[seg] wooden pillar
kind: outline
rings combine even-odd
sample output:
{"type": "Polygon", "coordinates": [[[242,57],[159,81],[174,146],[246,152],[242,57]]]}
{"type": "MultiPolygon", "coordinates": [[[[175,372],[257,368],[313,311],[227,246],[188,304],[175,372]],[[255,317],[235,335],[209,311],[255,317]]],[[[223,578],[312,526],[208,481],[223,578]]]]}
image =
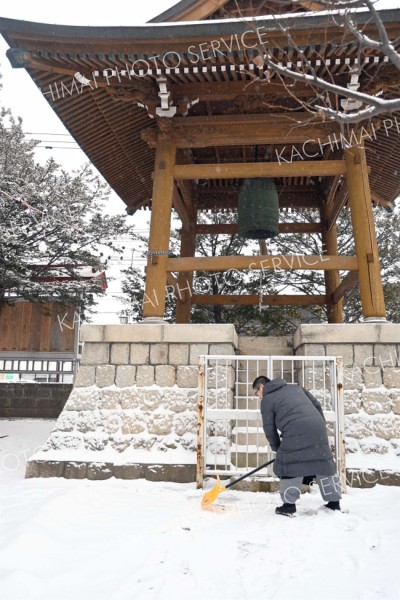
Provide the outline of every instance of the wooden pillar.
{"type": "MultiPolygon", "coordinates": [[[[324,272],[327,302],[327,313],[328,323],[343,323],[343,300],[341,299],[336,303],[333,302],[332,295],[340,284],[340,275],[338,270],[327,270],[324,272]]],[[[324,250],[323,254],[332,255],[338,255],[337,232],[336,223],[330,228],[328,228],[324,225],[322,229],[322,239],[324,250]]],[[[324,210],[321,216],[321,220],[325,225],[324,213],[324,210]]]]}
{"type": "Polygon", "coordinates": [[[173,174],[175,165],[176,150],[175,143],[162,134],[158,138],[156,150],[155,165],[153,183],[152,206],[150,225],[150,231],[146,277],[146,283],[143,310],[143,318],[164,318],[167,275],[166,266],[169,248],[174,178],[173,174]]]}
{"type": "Polygon", "coordinates": [[[367,166],[364,146],[356,146],[345,149],[346,176],[356,252],[359,266],[359,281],[363,314],[364,318],[379,318],[384,319],[386,315],[380,270],[379,256],[372,208],[367,166]]]}
{"type": "MultiPolygon", "coordinates": [[[[176,323],[190,323],[191,317],[193,278],[193,271],[189,272],[183,272],[179,273],[178,282],[178,293],[176,301],[176,323]]],[[[196,221],[196,210],[194,214],[194,219],[191,223],[190,227],[183,227],[181,234],[181,256],[193,257],[195,253],[196,235],[195,231],[196,221]]]]}

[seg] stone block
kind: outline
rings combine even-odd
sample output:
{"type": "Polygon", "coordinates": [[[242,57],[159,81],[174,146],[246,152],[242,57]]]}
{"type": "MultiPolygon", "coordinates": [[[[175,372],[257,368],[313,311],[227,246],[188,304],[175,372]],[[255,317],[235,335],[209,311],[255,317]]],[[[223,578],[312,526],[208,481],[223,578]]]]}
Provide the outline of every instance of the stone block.
{"type": "Polygon", "coordinates": [[[120,405],[123,410],[130,409],[134,409],[139,407],[141,402],[140,398],[141,398],[140,394],[137,389],[138,388],[132,388],[122,389],[119,396],[120,400],[120,405]]]}
{"type": "Polygon", "coordinates": [[[101,388],[110,386],[114,385],[115,377],[115,365],[102,365],[96,367],[96,385],[101,388]]]}
{"type": "Polygon", "coordinates": [[[132,442],[132,435],[128,434],[117,434],[110,437],[110,444],[113,449],[118,452],[122,453],[131,446],[132,442]]]}
{"type": "Polygon", "coordinates": [[[175,385],[175,367],[171,365],[157,365],[155,368],[155,384],[163,388],[172,387],[175,385]]]}
{"type": "Polygon", "coordinates": [[[189,344],[178,344],[171,344],[169,350],[169,364],[174,366],[179,365],[188,365],[189,359],[189,344]]]}
{"type": "Polygon", "coordinates": [[[386,367],[390,367],[394,368],[398,366],[399,362],[397,347],[395,344],[376,344],[374,348],[374,364],[383,368],[386,367]]]}
{"type": "Polygon", "coordinates": [[[325,346],[322,344],[305,344],[295,349],[295,355],[300,356],[326,356],[325,346]]]}
{"type": "Polygon", "coordinates": [[[95,432],[98,426],[98,414],[92,410],[85,410],[87,411],[82,411],[78,413],[76,424],[76,428],[78,432],[84,433],[91,432],[95,432]]]}
{"type": "Polygon", "coordinates": [[[92,433],[91,432],[84,435],[84,443],[85,449],[95,451],[101,451],[105,449],[108,444],[109,440],[109,435],[97,431],[92,433]]]}
{"type": "Polygon", "coordinates": [[[137,368],[136,381],[137,387],[145,387],[154,385],[154,366],[148,365],[140,365],[137,368]]]}
{"type": "Polygon", "coordinates": [[[129,387],[133,386],[135,384],[136,370],[136,366],[130,365],[119,365],[116,369],[115,385],[120,388],[129,387]]]}
{"type": "Polygon", "coordinates": [[[80,327],[80,342],[103,342],[104,325],[99,325],[85,324],[80,327]]]}
{"type": "Polygon", "coordinates": [[[149,344],[142,344],[139,343],[135,344],[131,344],[130,353],[130,364],[135,365],[143,365],[148,364],[149,360],[149,348],[150,348],[149,344]]]}
{"type": "MultiPolygon", "coordinates": [[[[125,436],[131,436],[142,432],[146,430],[146,424],[142,414],[140,413],[133,413],[124,413],[122,417],[122,422],[121,433],[125,436]]],[[[129,440],[129,446],[132,441],[132,436],[129,440]]]]}
{"type": "Polygon", "coordinates": [[[163,464],[151,465],[145,464],[142,465],[144,477],[150,481],[165,481],[181,483],[185,483],[194,482],[196,479],[196,464],[163,464]]]}
{"type": "Polygon", "coordinates": [[[195,366],[177,366],[177,385],[182,388],[196,388],[197,390],[198,384],[198,368],[195,366]]]}
{"type": "Polygon", "coordinates": [[[27,462],[25,474],[25,478],[29,478],[42,477],[46,478],[51,477],[62,477],[63,475],[65,463],[62,461],[51,461],[35,460],[31,460],[27,462]]]}
{"type": "Polygon", "coordinates": [[[270,336],[266,337],[260,336],[255,337],[251,336],[241,336],[239,338],[239,349],[241,355],[258,355],[262,356],[277,355],[293,355],[293,340],[291,336],[270,336]]]}
{"type": "Polygon", "coordinates": [[[81,388],[77,388],[73,389],[68,399],[64,409],[66,411],[78,411],[93,410],[96,408],[99,398],[99,390],[94,387],[90,387],[85,389],[81,388]]]}
{"type": "Polygon", "coordinates": [[[366,437],[373,436],[375,428],[375,421],[371,421],[368,417],[359,414],[355,415],[351,414],[345,416],[345,428],[346,436],[351,437],[358,439],[362,439],[366,437]]]}
{"type": "Polygon", "coordinates": [[[107,409],[109,410],[118,408],[120,405],[120,394],[119,390],[113,389],[103,389],[99,391],[99,398],[97,404],[97,408],[101,410],[102,409],[107,409]]]}
{"type": "Polygon", "coordinates": [[[83,462],[80,463],[76,462],[66,462],[64,472],[64,478],[69,479],[85,479],[87,475],[87,463],[83,462]]]}
{"type": "Polygon", "coordinates": [[[374,421],[375,426],[374,428],[374,432],[377,437],[387,440],[395,439],[400,437],[400,418],[396,417],[396,416],[391,414],[391,415],[384,416],[374,421]]]}
{"type": "Polygon", "coordinates": [[[164,410],[160,412],[156,412],[152,413],[148,421],[147,429],[150,434],[163,435],[170,434],[172,430],[173,413],[169,411],[164,410]]]}
{"type": "Polygon", "coordinates": [[[344,390],[344,408],[345,414],[356,414],[360,411],[361,407],[361,396],[359,390],[344,390]]]}
{"type": "Polygon", "coordinates": [[[199,356],[202,355],[208,355],[209,353],[208,348],[208,344],[204,343],[205,344],[190,344],[189,351],[189,364],[197,366],[199,363],[199,356]]]}
{"type": "Polygon", "coordinates": [[[340,356],[343,358],[343,362],[344,366],[352,366],[354,362],[354,358],[353,345],[351,344],[326,344],[326,356],[340,356]]]}
{"type": "Polygon", "coordinates": [[[359,444],[362,451],[366,454],[371,454],[375,453],[380,454],[387,454],[390,448],[390,444],[384,440],[380,440],[370,439],[368,440],[360,440],[359,444]]]}
{"type": "Polygon", "coordinates": [[[393,368],[385,367],[383,370],[383,380],[385,387],[390,388],[400,388],[400,368],[393,368]]]}
{"type": "Polygon", "coordinates": [[[164,405],[163,395],[164,391],[159,389],[155,389],[137,388],[138,402],[138,407],[142,410],[148,410],[153,411],[160,406],[164,405]]]}
{"type": "Polygon", "coordinates": [[[294,337],[294,347],[296,348],[302,344],[307,343],[336,343],[340,344],[347,343],[353,344],[380,343],[390,343],[395,344],[399,342],[400,336],[400,324],[396,323],[354,323],[352,324],[344,323],[342,324],[303,324],[299,326],[294,337]]]}
{"type": "Polygon", "coordinates": [[[121,430],[123,423],[123,415],[121,412],[111,411],[102,411],[103,423],[103,429],[109,439],[111,434],[115,434],[121,430]]]}
{"type": "Polygon", "coordinates": [[[364,471],[352,469],[348,469],[346,472],[346,482],[350,487],[361,488],[368,488],[373,487],[377,484],[399,486],[400,484],[400,472],[388,470],[381,470],[369,469],[368,471],[364,471]]]}
{"type": "Polygon", "coordinates": [[[391,405],[390,398],[387,392],[384,388],[379,388],[374,390],[364,391],[362,394],[362,406],[365,412],[370,415],[382,413],[387,413],[391,412],[391,405]]]}
{"type": "Polygon", "coordinates": [[[81,365],[100,365],[109,363],[109,344],[103,343],[98,343],[86,342],[83,347],[82,357],[80,361],[81,365]]]}
{"type": "Polygon", "coordinates": [[[158,343],[150,345],[150,364],[157,365],[164,365],[168,364],[168,344],[164,343],[158,343]]]}
{"type": "Polygon", "coordinates": [[[369,367],[373,365],[374,358],[373,345],[371,344],[354,344],[354,361],[358,366],[363,367],[369,367]]]}
{"type": "Polygon", "coordinates": [[[181,447],[191,452],[195,453],[197,449],[197,438],[196,434],[189,432],[186,433],[181,436],[180,441],[181,447]]]}
{"type": "Polygon", "coordinates": [[[182,389],[172,388],[174,389],[163,390],[163,405],[170,410],[174,412],[182,412],[186,410],[197,410],[197,392],[193,392],[193,390],[186,389],[182,389]]]}
{"type": "Polygon", "coordinates": [[[156,323],[148,324],[141,323],[137,324],[115,325],[106,325],[104,328],[104,341],[113,342],[135,342],[139,343],[141,342],[154,343],[163,341],[163,332],[164,324],[154,324],[156,323]]]}
{"type": "Polygon", "coordinates": [[[356,365],[354,363],[352,367],[343,367],[343,373],[344,389],[363,389],[364,385],[363,374],[362,370],[356,365]]]}
{"type": "Polygon", "coordinates": [[[381,386],[383,381],[382,375],[382,371],[380,367],[372,366],[370,367],[363,368],[363,377],[365,386],[371,388],[376,388],[381,386]]]}
{"type": "Polygon", "coordinates": [[[400,395],[399,395],[395,397],[392,397],[391,401],[392,403],[392,409],[395,415],[400,415],[400,395]]]}
{"type": "Polygon", "coordinates": [[[70,432],[75,429],[77,420],[79,413],[74,411],[64,411],[60,416],[57,421],[54,427],[53,431],[59,431],[70,432]]]}
{"type": "Polygon", "coordinates": [[[75,382],[75,387],[87,387],[95,385],[95,366],[86,366],[80,365],[77,374],[75,382]]]}
{"type": "Polygon", "coordinates": [[[143,477],[143,465],[135,463],[131,463],[133,464],[115,465],[114,466],[113,470],[115,478],[128,480],[132,479],[138,479],[143,477]]]}
{"type": "Polygon", "coordinates": [[[112,343],[111,346],[111,363],[119,365],[127,365],[129,362],[129,343],[112,343]]]}
{"type": "Polygon", "coordinates": [[[219,343],[217,344],[211,344],[209,350],[209,354],[212,355],[228,355],[230,356],[234,355],[234,348],[233,344],[224,343],[219,343]]]}
{"type": "Polygon", "coordinates": [[[173,423],[175,433],[179,436],[183,436],[185,433],[189,433],[196,434],[198,418],[197,413],[193,412],[182,412],[184,413],[179,413],[174,416],[173,423]]]}
{"type": "Polygon", "coordinates": [[[238,347],[238,337],[235,328],[233,324],[165,324],[163,341],[170,343],[232,343],[234,347],[238,347]]]}
{"type": "Polygon", "coordinates": [[[113,475],[113,465],[110,463],[89,463],[87,470],[87,478],[91,480],[105,480],[111,478],[113,475]]]}

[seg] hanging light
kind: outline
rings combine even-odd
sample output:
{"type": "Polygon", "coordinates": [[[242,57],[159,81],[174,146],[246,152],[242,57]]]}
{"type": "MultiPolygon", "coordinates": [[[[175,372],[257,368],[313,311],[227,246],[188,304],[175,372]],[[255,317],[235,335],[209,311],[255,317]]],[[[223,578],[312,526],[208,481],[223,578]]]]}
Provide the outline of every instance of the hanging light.
{"type": "Polygon", "coordinates": [[[279,200],[274,180],[270,178],[251,178],[244,181],[239,193],[238,208],[238,236],[250,239],[264,239],[276,237],[279,233],[279,200]]]}

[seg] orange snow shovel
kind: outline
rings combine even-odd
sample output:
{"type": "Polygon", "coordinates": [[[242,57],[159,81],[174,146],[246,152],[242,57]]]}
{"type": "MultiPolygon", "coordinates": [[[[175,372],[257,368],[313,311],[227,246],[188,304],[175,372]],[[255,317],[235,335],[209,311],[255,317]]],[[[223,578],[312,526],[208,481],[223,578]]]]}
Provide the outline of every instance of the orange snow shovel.
{"type": "Polygon", "coordinates": [[[220,480],[219,475],[217,475],[217,481],[214,488],[204,494],[202,501],[202,507],[208,506],[214,502],[221,493],[237,483],[253,474],[258,471],[268,466],[273,463],[276,459],[273,459],[268,462],[256,468],[230,483],[225,486],[222,486],[220,480]]]}

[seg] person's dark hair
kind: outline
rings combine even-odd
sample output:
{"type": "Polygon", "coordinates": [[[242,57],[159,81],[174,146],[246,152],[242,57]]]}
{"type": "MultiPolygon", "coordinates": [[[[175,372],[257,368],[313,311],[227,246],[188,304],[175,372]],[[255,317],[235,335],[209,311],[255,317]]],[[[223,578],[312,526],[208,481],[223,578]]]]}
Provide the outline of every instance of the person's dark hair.
{"type": "Polygon", "coordinates": [[[268,377],[264,376],[258,376],[253,382],[252,387],[254,391],[258,389],[258,388],[261,384],[265,384],[271,381],[268,377]]]}

